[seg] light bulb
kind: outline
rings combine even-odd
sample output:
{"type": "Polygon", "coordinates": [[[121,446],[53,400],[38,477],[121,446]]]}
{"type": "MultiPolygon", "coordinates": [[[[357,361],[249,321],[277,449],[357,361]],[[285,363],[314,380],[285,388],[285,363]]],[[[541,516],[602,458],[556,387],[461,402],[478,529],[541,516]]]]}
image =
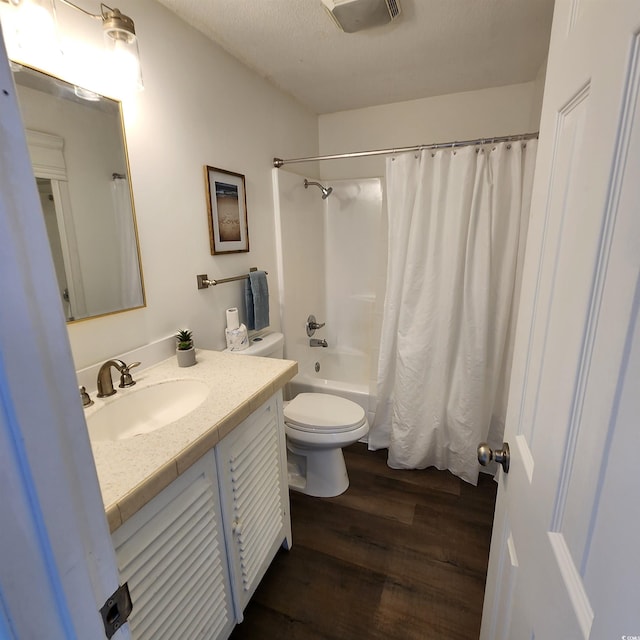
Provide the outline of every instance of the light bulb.
{"type": "Polygon", "coordinates": [[[119,39],[120,40],[114,40],[107,58],[108,72],[111,77],[112,86],[117,87],[119,93],[129,93],[143,88],[139,59],[137,53],[137,43],[134,41],[133,49],[131,44],[119,39]]]}
{"type": "Polygon", "coordinates": [[[15,46],[15,53],[10,50],[10,56],[32,65],[42,68],[47,68],[51,66],[52,59],[57,59],[60,55],[57,39],[56,27],[52,4],[51,0],[24,0],[12,11],[13,17],[13,31],[14,41],[10,43],[12,50],[15,46]]]}
{"type": "Polygon", "coordinates": [[[143,85],[137,40],[133,20],[127,16],[123,15],[118,9],[109,9],[103,15],[103,24],[105,45],[110,55],[109,65],[112,78],[121,91],[128,92],[142,89],[143,85]]]}

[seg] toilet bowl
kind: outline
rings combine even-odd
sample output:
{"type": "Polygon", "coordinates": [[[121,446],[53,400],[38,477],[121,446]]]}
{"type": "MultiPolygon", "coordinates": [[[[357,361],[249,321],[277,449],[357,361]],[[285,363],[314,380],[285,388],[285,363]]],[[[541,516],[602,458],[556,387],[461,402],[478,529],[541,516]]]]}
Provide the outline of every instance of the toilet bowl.
{"type": "Polygon", "coordinates": [[[359,405],[351,401],[334,395],[321,393],[301,393],[284,407],[285,430],[288,453],[289,484],[290,488],[312,496],[323,497],[333,497],[341,494],[349,487],[349,481],[342,451],[343,447],[353,444],[368,433],[369,427],[364,411],[359,405]]]}
{"type": "MultiPolygon", "coordinates": [[[[284,416],[288,464],[289,488],[305,494],[318,497],[333,497],[341,494],[348,488],[349,484],[342,448],[356,442],[368,433],[369,427],[365,413],[361,406],[349,400],[331,394],[317,393],[301,393],[284,406],[284,416]]],[[[283,334],[274,332],[251,338],[248,349],[229,352],[235,354],[282,358],[284,341],[283,334]]]]}

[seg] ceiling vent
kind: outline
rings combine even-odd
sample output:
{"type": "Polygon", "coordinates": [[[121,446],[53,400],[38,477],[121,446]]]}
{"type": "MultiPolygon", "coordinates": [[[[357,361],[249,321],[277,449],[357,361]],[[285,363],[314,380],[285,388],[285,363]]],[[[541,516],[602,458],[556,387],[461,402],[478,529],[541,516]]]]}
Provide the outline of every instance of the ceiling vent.
{"type": "Polygon", "coordinates": [[[399,0],[320,0],[323,4],[340,29],[347,33],[352,33],[386,24],[395,19],[401,12],[399,0]]]}

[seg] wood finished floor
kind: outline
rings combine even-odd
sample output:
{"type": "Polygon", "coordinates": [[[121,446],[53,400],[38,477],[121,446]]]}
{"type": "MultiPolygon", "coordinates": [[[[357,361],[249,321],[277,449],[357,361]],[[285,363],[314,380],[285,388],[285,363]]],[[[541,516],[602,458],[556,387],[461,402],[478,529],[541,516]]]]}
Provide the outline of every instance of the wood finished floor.
{"type": "Polygon", "coordinates": [[[231,639],[336,640],[366,639],[467,640],[478,638],[497,483],[483,473],[476,488],[447,473],[431,469],[419,471],[394,471],[386,466],[386,451],[370,452],[360,442],[343,450],[351,483],[347,492],[336,498],[318,499],[291,492],[293,549],[279,552],[246,609],[244,622],[236,627],[231,639]]]}

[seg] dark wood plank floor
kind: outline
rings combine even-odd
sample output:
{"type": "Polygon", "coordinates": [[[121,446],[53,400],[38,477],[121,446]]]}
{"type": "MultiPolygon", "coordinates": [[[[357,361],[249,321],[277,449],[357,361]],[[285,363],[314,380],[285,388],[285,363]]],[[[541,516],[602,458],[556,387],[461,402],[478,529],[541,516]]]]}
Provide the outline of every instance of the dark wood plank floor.
{"type": "Polygon", "coordinates": [[[496,491],[495,481],[483,473],[476,488],[447,473],[431,469],[419,471],[394,471],[386,466],[386,451],[370,452],[361,443],[344,450],[351,485],[344,495],[328,499],[313,498],[291,492],[293,547],[290,552],[280,551],[246,609],[244,622],[236,627],[231,637],[235,640],[245,639],[328,640],[372,639],[467,640],[478,638],[496,491]]]}

